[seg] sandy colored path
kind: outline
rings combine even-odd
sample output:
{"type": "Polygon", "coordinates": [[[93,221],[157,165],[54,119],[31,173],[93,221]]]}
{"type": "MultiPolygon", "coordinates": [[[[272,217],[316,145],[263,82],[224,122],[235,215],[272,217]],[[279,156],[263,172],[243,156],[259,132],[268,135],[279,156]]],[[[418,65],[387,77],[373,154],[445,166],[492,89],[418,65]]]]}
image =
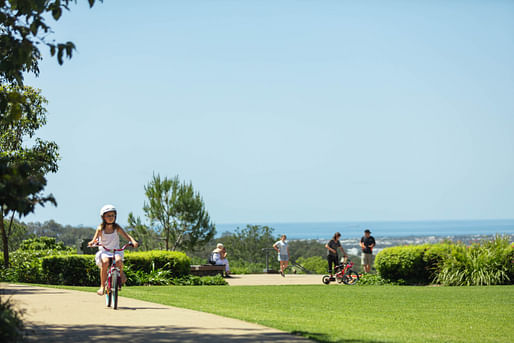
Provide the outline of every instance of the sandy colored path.
{"type": "Polygon", "coordinates": [[[5,296],[11,297],[18,307],[25,311],[24,320],[28,329],[28,342],[50,342],[54,343],[69,342],[79,343],[84,342],[129,342],[133,343],[146,342],[289,342],[308,342],[308,340],[273,329],[237,320],[201,312],[167,306],[121,297],[118,310],[106,309],[104,298],[93,293],[9,284],[0,284],[0,292],[5,296]]]}
{"type": "Polygon", "coordinates": [[[322,284],[321,280],[323,275],[299,274],[286,274],[285,278],[278,274],[246,274],[244,275],[234,275],[230,278],[226,279],[230,286],[259,285],[305,285],[314,284],[318,285],[322,284]]]}

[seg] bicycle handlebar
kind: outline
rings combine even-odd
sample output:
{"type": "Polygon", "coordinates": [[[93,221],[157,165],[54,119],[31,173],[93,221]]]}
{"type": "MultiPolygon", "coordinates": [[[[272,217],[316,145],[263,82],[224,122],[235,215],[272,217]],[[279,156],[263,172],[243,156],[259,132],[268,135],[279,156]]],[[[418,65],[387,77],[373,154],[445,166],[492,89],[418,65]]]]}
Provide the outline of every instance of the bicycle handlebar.
{"type": "Polygon", "coordinates": [[[101,243],[97,243],[91,246],[92,247],[103,247],[105,250],[113,253],[117,251],[124,251],[127,247],[132,246],[133,246],[132,242],[128,242],[128,243],[122,246],[122,248],[118,249],[111,249],[107,248],[103,245],[101,243]]]}

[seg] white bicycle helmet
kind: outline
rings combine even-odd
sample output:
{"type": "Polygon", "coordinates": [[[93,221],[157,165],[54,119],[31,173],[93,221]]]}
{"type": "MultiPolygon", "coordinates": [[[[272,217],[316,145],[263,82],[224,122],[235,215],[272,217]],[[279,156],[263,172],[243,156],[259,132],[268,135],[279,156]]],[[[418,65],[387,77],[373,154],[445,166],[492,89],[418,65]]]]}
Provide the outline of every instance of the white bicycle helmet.
{"type": "Polygon", "coordinates": [[[100,211],[100,215],[102,218],[104,214],[108,212],[113,212],[117,213],[117,211],[114,205],[108,204],[102,207],[100,211]]]}

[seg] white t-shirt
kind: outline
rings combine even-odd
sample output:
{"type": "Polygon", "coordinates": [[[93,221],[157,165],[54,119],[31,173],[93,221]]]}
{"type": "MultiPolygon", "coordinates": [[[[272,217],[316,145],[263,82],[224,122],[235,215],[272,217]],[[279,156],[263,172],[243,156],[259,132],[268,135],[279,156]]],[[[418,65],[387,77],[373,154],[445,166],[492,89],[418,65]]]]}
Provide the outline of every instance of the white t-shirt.
{"type": "Polygon", "coordinates": [[[279,254],[282,255],[288,255],[287,249],[287,245],[288,245],[287,241],[278,240],[274,245],[278,247],[279,249],[279,254]]]}

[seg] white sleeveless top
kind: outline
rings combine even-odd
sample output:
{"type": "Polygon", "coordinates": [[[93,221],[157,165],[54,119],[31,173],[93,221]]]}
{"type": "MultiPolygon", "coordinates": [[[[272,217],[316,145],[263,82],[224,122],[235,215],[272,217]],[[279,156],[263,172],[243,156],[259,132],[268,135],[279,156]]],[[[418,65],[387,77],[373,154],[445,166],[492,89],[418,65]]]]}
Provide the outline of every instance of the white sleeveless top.
{"type": "MultiPolygon", "coordinates": [[[[100,239],[100,243],[104,246],[109,249],[119,249],[120,245],[120,241],[119,236],[116,229],[113,233],[107,234],[103,229],[102,234],[100,239]]],[[[102,247],[100,247],[101,252],[106,250],[102,247]]]]}

